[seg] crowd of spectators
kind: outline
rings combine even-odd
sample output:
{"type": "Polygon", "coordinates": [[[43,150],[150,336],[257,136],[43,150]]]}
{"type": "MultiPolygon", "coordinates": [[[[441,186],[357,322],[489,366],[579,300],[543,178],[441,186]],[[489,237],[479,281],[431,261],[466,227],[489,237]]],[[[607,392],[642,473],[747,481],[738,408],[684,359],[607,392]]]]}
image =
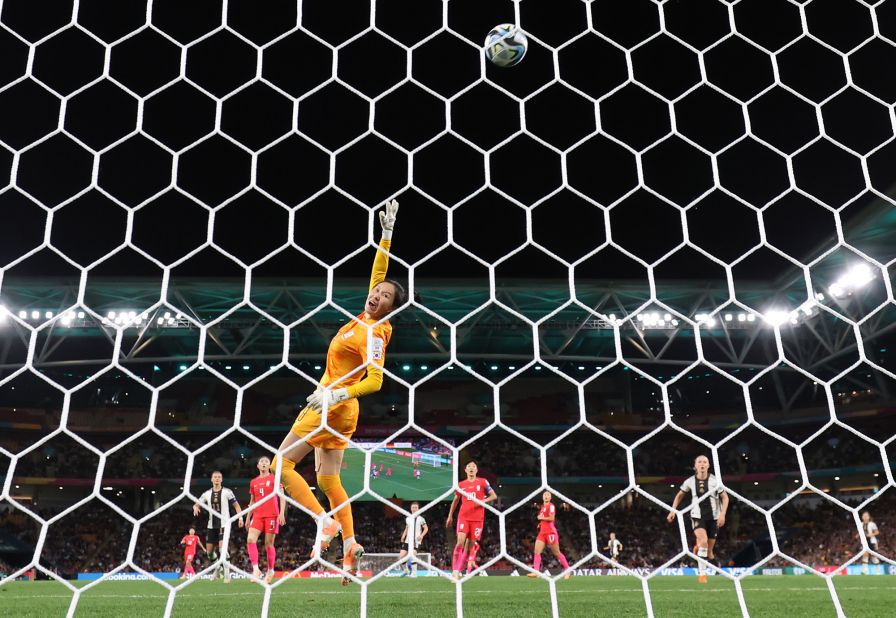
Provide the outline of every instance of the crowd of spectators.
{"type": "MultiPolygon", "coordinates": [[[[642,497],[625,498],[599,512],[594,519],[594,546],[587,515],[575,509],[560,508],[557,523],[563,550],[572,564],[584,559],[583,567],[610,567],[592,552],[592,546],[599,551],[606,546],[609,533],[614,531],[625,547],[619,562],[629,568],[656,568],[667,563],[672,566],[693,565],[691,558],[676,558],[683,550],[678,525],[665,522],[665,511],[642,497]]],[[[126,560],[134,526],[101,502],[92,501],[50,525],[40,556],[41,565],[62,576],[73,577],[79,572],[108,572],[126,560]]],[[[853,514],[821,498],[796,499],[773,513],[773,521],[781,552],[801,562],[816,566],[840,565],[862,551],[853,514]]],[[[132,562],[149,571],[179,571],[183,566],[180,539],[194,526],[204,543],[206,522],[193,518],[189,501],[179,502],[139,525],[132,562]]],[[[726,526],[720,531],[716,555],[719,565],[749,566],[770,554],[769,532],[764,515],[742,504],[733,501],[726,526]]],[[[501,556],[499,567],[513,568],[508,556],[530,565],[536,532],[537,504],[526,504],[509,511],[505,519],[505,550],[502,555],[499,519],[488,514],[479,557],[480,564],[501,556]]],[[[356,534],[369,553],[396,553],[401,549],[399,539],[405,523],[404,516],[389,504],[372,501],[353,503],[356,534]]],[[[277,539],[278,568],[293,569],[306,563],[315,531],[311,518],[293,510],[277,539]]],[[[423,512],[430,529],[422,550],[430,554],[435,567],[449,568],[455,532],[445,526],[449,503],[440,501],[423,512]]],[[[872,503],[872,514],[881,531],[879,552],[896,560],[896,496],[887,494],[872,503]]],[[[0,512],[0,527],[32,548],[38,540],[39,525],[15,509],[0,512]]],[[[235,527],[231,530],[230,553],[233,564],[248,570],[244,530],[235,527]]],[[[27,556],[5,557],[7,572],[28,562],[27,556]]],[[[327,558],[334,563],[339,560],[340,543],[335,541],[327,558]]],[[[776,556],[766,566],[792,566],[784,556],[776,556]]],[[[197,553],[200,567],[210,564],[202,551],[197,553]]],[[[547,552],[544,565],[556,568],[547,552]]],[[[41,517],[52,518],[52,511],[39,511],[41,517]]]]}

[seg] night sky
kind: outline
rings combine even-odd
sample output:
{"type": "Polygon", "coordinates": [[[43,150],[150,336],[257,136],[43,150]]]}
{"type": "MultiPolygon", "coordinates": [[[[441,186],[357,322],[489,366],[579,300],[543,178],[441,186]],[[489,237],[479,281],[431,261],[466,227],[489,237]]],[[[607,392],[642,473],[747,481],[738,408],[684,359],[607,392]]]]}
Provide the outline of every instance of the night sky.
{"type": "MultiPolygon", "coordinates": [[[[220,2],[156,1],[149,16],[143,3],[82,1],[72,28],[70,3],[5,2],[1,14],[0,175],[10,178],[0,202],[9,222],[0,233],[0,262],[7,264],[43,242],[50,209],[50,244],[83,267],[130,243],[168,267],[206,242],[213,212],[213,244],[249,266],[291,241],[330,265],[377,236],[368,211],[396,194],[402,204],[394,250],[397,257],[413,264],[445,245],[449,221],[453,241],[490,264],[531,240],[571,264],[611,238],[632,255],[605,248],[594,261],[625,277],[634,255],[651,264],[684,241],[683,219],[693,245],[720,260],[683,248],[654,273],[664,279],[705,279],[709,270],[739,258],[765,238],[774,248],[805,263],[836,244],[837,214],[848,235],[854,221],[879,220],[894,209],[885,198],[893,184],[892,124],[887,108],[896,98],[889,71],[896,48],[885,36],[896,32],[896,13],[885,3],[873,10],[859,2],[719,2],[521,2],[520,23],[531,39],[525,62],[508,70],[485,64],[476,48],[494,24],[515,21],[512,2],[450,1],[407,2],[377,2],[373,31],[368,3],[304,2],[299,30],[296,2],[230,2],[225,16],[220,2]]],[[[45,249],[7,271],[6,285],[50,275],[78,276],[77,268],[45,249]]],[[[796,272],[782,255],[762,248],[735,269],[735,278],[773,280],[796,272]]],[[[242,269],[212,250],[177,266],[185,276],[232,276],[242,269]]],[[[97,272],[105,276],[140,276],[156,269],[127,247],[97,272]]],[[[471,261],[434,258],[428,276],[467,276],[480,268],[471,261]]],[[[503,277],[527,277],[540,270],[535,262],[504,270],[503,277]]],[[[266,274],[293,275],[288,260],[273,261],[266,274]]],[[[879,242],[868,253],[884,263],[895,256],[879,242]]],[[[547,277],[560,265],[539,253],[547,277]]]]}

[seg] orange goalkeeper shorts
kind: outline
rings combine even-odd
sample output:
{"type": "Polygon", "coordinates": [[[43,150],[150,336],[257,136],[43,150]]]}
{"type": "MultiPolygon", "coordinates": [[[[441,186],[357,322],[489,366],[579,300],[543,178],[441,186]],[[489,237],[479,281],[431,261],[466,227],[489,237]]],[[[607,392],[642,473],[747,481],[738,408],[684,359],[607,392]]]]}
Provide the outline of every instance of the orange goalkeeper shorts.
{"type": "MultiPolygon", "coordinates": [[[[348,441],[356,430],[359,413],[359,407],[357,399],[351,399],[329,408],[327,418],[327,427],[306,440],[308,444],[316,448],[335,449],[347,449],[348,441]]],[[[306,407],[299,413],[290,431],[296,435],[303,438],[317,430],[321,427],[322,413],[306,407]]]]}

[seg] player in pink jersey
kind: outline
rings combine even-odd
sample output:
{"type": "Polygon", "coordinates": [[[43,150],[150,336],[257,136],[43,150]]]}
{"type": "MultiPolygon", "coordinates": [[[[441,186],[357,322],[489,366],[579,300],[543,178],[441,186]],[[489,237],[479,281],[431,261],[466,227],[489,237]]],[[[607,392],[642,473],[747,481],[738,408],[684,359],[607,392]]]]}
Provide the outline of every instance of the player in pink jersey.
{"type": "Polygon", "coordinates": [[[468,560],[475,562],[475,553],[470,550],[475,547],[478,551],[478,542],[481,538],[483,529],[485,510],[483,504],[495,501],[497,496],[486,479],[477,478],[478,466],[474,461],[470,461],[465,468],[467,479],[458,483],[458,489],[451,504],[445,528],[450,528],[457,503],[461,504],[458,514],[457,533],[457,541],[453,552],[452,575],[453,581],[458,581],[461,576],[461,569],[468,560]]]}
{"type": "Polygon", "coordinates": [[[274,542],[280,526],[285,524],[285,516],[286,504],[284,495],[263,501],[266,497],[278,492],[275,483],[275,477],[270,471],[270,459],[266,456],[262,456],[258,461],[257,466],[260,475],[250,481],[250,498],[249,507],[256,503],[260,503],[252,513],[252,518],[247,537],[247,549],[253,569],[253,578],[260,579],[262,575],[258,565],[259,559],[257,544],[258,539],[261,533],[266,533],[264,541],[268,568],[264,581],[272,583],[275,573],[274,568],[276,557],[274,542]]]}
{"type": "Polygon", "coordinates": [[[541,569],[542,553],[546,545],[566,572],[563,579],[569,579],[572,575],[568,562],[564,554],[559,549],[559,534],[555,525],[556,513],[556,507],[552,500],[552,492],[546,491],[542,495],[543,503],[538,514],[539,528],[534,550],[533,567],[536,571],[528,573],[528,577],[537,577],[541,569]]]}
{"type": "Polygon", "coordinates": [[[181,545],[184,546],[184,556],[185,566],[180,579],[185,579],[189,575],[195,575],[195,571],[193,565],[197,548],[201,546],[200,538],[195,533],[195,528],[189,528],[189,534],[184,536],[180,542],[181,545]]]}

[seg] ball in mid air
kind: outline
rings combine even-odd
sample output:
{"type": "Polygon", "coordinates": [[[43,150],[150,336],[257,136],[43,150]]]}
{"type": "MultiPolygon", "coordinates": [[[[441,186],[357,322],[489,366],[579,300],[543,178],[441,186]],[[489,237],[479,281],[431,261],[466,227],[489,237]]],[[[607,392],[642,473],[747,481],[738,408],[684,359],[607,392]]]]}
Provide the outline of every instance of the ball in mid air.
{"type": "Polygon", "coordinates": [[[485,54],[490,61],[500,67],[509,67],[518,64],[523,58],[527,50],[528,42],[526,35],[514,24],[500,24],[490,31],[485,42],[485,54]]]}

